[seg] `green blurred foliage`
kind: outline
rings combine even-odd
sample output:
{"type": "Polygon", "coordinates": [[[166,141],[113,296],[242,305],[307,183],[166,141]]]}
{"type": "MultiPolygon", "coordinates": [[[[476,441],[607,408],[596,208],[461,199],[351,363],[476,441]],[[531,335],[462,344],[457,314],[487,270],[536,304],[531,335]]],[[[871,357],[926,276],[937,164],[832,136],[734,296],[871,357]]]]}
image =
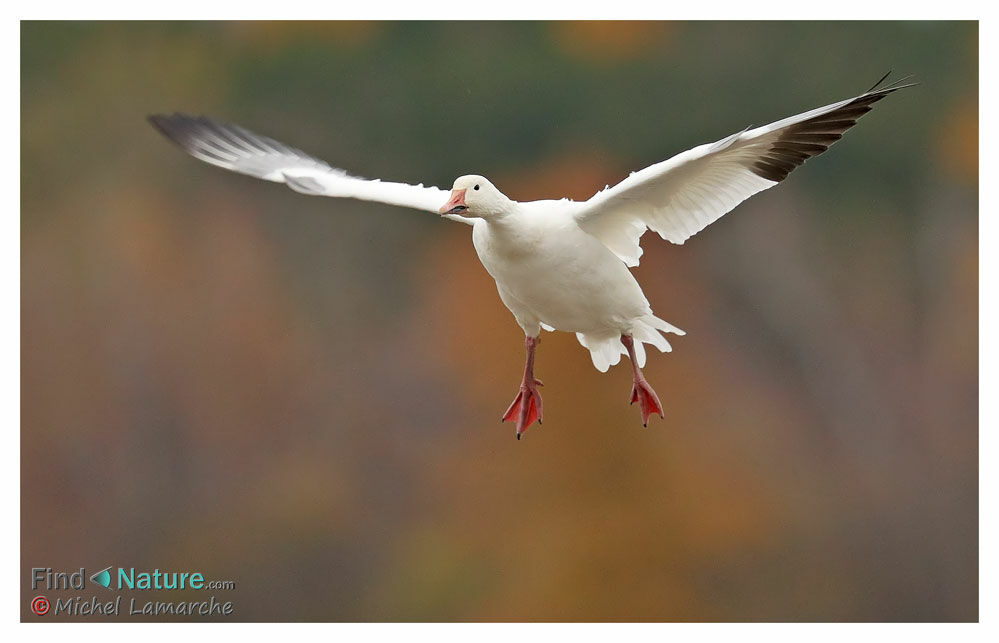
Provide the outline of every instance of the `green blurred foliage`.
{"type": "Polygon", "coordinates": [[[977,352],[978,24],[913,22],[583,23],[23,23],[22,28],[22,580],[32,566],[194,569],[237,581],[236,616],[246,620],[976,620],[978,615],[977,352]],[[621,367],[599,375],[570,335],[545,333],[536,368],[545,382],[546,422],[519,444],[498,418],[514,394],[522,357],[520,332],[473,253],[466,229],[424,214],[370,204],[311,198],[197,163],[169,146],[143,120],[147,113],[182,110],[240,123],[364,176],[449,186],[460,173],[481,172],[513,198],[586,197],[606,184],[691,146],[861,92],[888,70],[916,74],[921,85],[887,98],[836,146],[679,248],[648,236],[638,276],[656,312],[689,332],[669,355],[651,355],[646,373],[667,406],[667,419],[642,430],[621,367]]]}

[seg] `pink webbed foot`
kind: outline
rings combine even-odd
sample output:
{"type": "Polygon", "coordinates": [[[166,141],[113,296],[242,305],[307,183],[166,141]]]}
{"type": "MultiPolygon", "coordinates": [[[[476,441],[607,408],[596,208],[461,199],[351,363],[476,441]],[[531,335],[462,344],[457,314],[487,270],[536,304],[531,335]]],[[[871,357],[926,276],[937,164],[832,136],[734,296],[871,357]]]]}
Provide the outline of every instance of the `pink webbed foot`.
{"type": "Polygon", "coordinates": [[[643,422],[643,426],[647,427],[648,419],[652,413],[656,413],[662,418],[664,418],[664,411],[656,393],[644,378],[634,380],[631,395],[630,403],[639,402],[643,422]]]}
{"type": "Polygon", "coordinates": [[[532,378],[533,382],[526,381],[521,385],[520,390],[512,403],[502,417],[501,421],[516,421],[516,433],[518,441],[526,429],[536,421],[541,425],[543,417],[543,406],[542,399],[537,387],[544,385],[539,379],[532,378]]]}
{"type": "Polygon", "coordinates": [[[516,421],[516,434],[518,441],[526,429],[535,421],[542,422],[543,410],[542,399],[537,387],[544,384],[533,376],[535,350],[541,339],[526,334],[525,339],[526,359],[523,380],[518,394],[500,421],[516,421]]]}
{"type": "Polygon", "coordinates": [[[623,334],[620,339],[626,348],[632,364],[633,374],[633,386],[631,394],[630,403],[639,402],[642,416],[643,426],[647,426],[649,416],[653,413],[659,414],[661,418],[665,418],[662,406],[656,393],[647,382],[638,365],[632,335],[623,334]]]}

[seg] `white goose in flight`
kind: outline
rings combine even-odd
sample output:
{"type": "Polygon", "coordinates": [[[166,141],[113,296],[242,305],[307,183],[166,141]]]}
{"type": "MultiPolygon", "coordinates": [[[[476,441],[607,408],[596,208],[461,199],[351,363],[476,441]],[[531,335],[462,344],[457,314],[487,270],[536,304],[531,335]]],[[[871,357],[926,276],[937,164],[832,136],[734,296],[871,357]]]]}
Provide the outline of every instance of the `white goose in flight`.
{"type": "Polygon", "coordinates": [[[533,361],[541,329],[574,332],[601,373],[628,354],[633,369],[632,403],[638,401],[644,426],[652,412],[664,417],[662,403],[641,372],[646,360],[645,343],[667,353],[672,348],[663,333],[685,334],[682,330],[657,317],[628,267],[637,266],[641,255],[640,238],[648,228],[668,241],[679,245],[754,194],[777,184],[807,159],[824,151],[885,95],[914,84],[903,79],[879,88],[887,75],[866,93],[693,148],[639,171],[581,203],[567,199],[518,202],[510,199],[479,174],[458,177],[450,192],[438,188],[357,178],[301,151],[234,125],[182,114],[149,116],[150,123],[192,156],[225,169],[280,183],[304,194],[361,199],[423,210],[472,226],[472,242],[483,265],[496,282],[499,295],[525,333],[526,363],[520,390],[501,420],[516,422],[517,439],[535,420],[542,422],[543,408],[533,361]]]}

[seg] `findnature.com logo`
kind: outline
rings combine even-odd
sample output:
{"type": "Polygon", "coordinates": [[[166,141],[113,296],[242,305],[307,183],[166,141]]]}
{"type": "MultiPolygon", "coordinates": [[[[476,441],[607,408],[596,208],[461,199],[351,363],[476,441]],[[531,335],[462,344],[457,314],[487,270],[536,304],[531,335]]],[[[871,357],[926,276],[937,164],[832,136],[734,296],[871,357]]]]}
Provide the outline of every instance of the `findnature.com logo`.
{"type": "MultiPolygon", "coordinates": [[[[51,603],[45,595],[38,595],[31,602],[31,609],[34,614],[43,616],[48,614],[78,616],[103,615],[195,615],[203,616],[232,614],[234,609],[232,601],[220,601],[213,595],[203,601],[142,601],[130,596],[127,612],[122,610],[122,596],[118,595],[112,600],[101,600],[95,595],[88,599],[82,596],[55,598],[51,603]]],[[[158,568],[148,571],[137,571],[134,567],[128,568],[109,566],[90,575],[89,580],[106,590],[115,591],[140,591],[235,590],[235,580],[207,580],[202,572],[174,571],[162,571],[158,568]]],[[[50,568],[32,568],[31,590],[44,589],[50,591],[81,591],[85,589],[86,569],[81,567],[77,572],[57,572],[50,568]]]]}

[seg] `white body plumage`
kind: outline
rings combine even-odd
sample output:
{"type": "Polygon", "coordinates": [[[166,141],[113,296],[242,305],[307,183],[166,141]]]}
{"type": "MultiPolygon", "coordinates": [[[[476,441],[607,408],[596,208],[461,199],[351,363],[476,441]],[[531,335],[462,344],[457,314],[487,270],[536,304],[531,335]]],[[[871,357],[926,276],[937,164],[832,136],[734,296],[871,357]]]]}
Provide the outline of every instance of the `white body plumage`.
{"type": "Polygon", "coordinates": [[[636,280],[623,261],[598,239],[580,228],[574,216],[581,205],[570,200],[515,203],[502,215],[477,220],[473,227],[472,240],[482,264],[495,280],[500,297],[527,335],[536,337],[542,328],[576,333],[580,342],[590,350],[595,367],[602,372],[618,362],[626,350],[619,340],[622,334],[635,336],[640,368],[646,361],[641,342],[651,343],[661,350],[670,351],[670,346],[658,329],[683,334],[680,330],[653,316],[649,303],[636,280]]]}

